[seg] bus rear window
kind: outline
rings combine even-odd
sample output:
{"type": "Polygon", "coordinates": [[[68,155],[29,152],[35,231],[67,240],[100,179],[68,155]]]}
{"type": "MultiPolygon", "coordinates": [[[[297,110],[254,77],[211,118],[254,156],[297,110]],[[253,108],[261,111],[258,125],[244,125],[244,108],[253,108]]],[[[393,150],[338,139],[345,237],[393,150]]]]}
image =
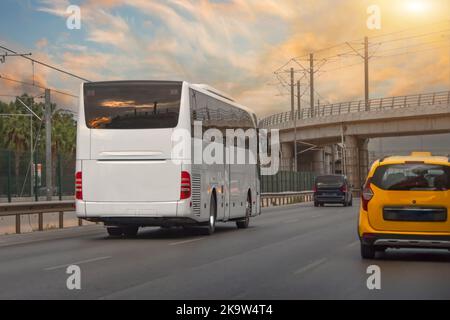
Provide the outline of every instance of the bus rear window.
{"type": "Polygon", "coordinates": [[[181,97],[182,83],[178,82],[131,81],[125,81],[121,82],[108,82],[88,83],[84,84],[84,103],[86,124],[88,128],[95,129],[139,129],[172,128],[177,126],[179,115],[181,97]]]}
{"type": "Polygon", "coordinates": [[[386,190],[399,190],[422,191],[443,191],[450,190],[450,166],[437,165],[420,163],[415,164],[411,163],[407,163],[405,164],[401,164],[383,165],[377,168],[371,181],[375,185],[380,188],[386,190]]]}

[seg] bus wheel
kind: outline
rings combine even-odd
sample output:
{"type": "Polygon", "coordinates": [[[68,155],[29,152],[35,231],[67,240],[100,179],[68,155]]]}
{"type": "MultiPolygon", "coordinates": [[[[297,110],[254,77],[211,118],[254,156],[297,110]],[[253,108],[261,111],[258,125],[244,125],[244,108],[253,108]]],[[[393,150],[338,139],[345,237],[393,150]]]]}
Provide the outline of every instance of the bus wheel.
{"type": "Polygon", "coordinates": [[[109,236],[116,237],[122,236],[123,232],[123,229],[119,227],[107,227],[107,232],[109,236]]]}
{"type": "Polygon", "coordinates": [[[251,214],[252,210],[252,206],[250,194],[249,194],[247,198],[245,210],[245,218],[241,220],[236,221],[236,224],[237,228],[242,229],[248,228],[251,214]]]}
{"type": "Polygon", "coordinates": [[[123,233],[125,237],[136,237],[138,232],[139,227],[131,226],[129,227],[123,228],[123,233]]]}
{"type": "Polygon", "coordinates": [[[211,195],[210,206],[210,213],[208,222],[208,226],[203,228],[204,230],[204,234],[207,235],[211,235],[213,234],[215,230],[216,216],[217,208],[216,203],[216,199],[214,194],[211,195]]]}

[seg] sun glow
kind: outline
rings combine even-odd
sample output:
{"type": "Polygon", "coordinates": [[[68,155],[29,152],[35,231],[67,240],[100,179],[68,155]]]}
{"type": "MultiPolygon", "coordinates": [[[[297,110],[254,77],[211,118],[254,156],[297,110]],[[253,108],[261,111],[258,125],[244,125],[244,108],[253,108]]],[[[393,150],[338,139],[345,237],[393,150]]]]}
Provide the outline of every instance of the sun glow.
{"type": "Polygon", "coordinates": [[[428,5],[426,1],[422,0],[408,0],[405,4],[406,9],[410,12],[415,13],[422,13],[424,12],[428,9],[428,5]]]}

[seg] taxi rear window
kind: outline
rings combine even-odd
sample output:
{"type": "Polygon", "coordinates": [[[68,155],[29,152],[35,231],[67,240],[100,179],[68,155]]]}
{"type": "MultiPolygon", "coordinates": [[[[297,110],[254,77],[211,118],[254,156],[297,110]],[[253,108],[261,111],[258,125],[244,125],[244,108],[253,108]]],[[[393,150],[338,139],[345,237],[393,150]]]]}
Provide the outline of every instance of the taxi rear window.
{"type": "Polygon", "coordinates": [[[420,163],[407,163],[403,164],[397,164],[383,165],[377,168],[371,181],[376,186],[385,190],[399,190],[422,191],[445,191],[450,189],[450,166],[439,165],[420,163]]]}

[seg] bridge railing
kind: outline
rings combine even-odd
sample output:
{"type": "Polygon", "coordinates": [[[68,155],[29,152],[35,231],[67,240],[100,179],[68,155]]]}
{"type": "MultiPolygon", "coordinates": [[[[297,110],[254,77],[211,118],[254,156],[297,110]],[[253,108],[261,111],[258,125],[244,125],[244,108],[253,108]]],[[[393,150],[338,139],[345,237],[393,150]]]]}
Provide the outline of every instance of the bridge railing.
{"type": "MultiPolygon", "coordinates": [[[[52,201],[30,202],[23,202],[1,203],[0,206],[0,218],[11,216],[15,216],[15,231],[17,234],[21,233],[21,215],[30,215],[37,214],[38,220],[38,231],[44,231],[44,213],[59,213],[59,222],[58,224],[59,228],[64,228],[64,212],[71,212],[75,211],[75,200],[63,200],[61,201],[52,201]]],[[[82,220],[78,218],[78,225],[82,226],[82,220]]]]}
{"type": "Polygon", "coordinates": [[[291,121],[296,118],[298,120],[303,120],[320,117],[325,117],[360,112],[370,112],[420,106],[446,105],[450,104],[450,91],[443,91],[439,92],[429,93],[411,95],[380,98],[369,100],[366,107],[364,99],[363,100],[321,105],[316,105],[312,111],[310,108],[294,112],[294,118],[290,111],[275,114],[262,119],[259,124],[261,128],[264,128],[291,121]]]}

